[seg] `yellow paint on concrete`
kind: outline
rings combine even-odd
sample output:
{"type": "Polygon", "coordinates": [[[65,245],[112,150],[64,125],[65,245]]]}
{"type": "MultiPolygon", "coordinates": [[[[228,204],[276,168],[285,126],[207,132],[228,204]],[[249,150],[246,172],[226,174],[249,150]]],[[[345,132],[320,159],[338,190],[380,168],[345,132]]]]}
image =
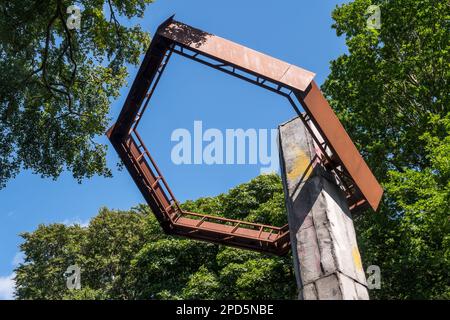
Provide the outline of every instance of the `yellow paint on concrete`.
{"type": "Polygon", "coordinates": [[[362,271],[363,268],[361,259],[359,251],[357,247],[355,245],[352,249],[352,254],[355,266],[356,267],[358,271],[362,271]]]}
{"type": "Polygon", "coordinates": [[[287,175],[289,180],[295,180],[304,174],[307,169],[308,171],[305,175],[305,179],[309,177],[309,176],[312,172],[312,166],[309,165],[311,161],[308,155],[300,149],[298,149],[297,151],[296,149],[297,156],[296,154],[296,159],[291,170],[289,171],[287,175]]]}

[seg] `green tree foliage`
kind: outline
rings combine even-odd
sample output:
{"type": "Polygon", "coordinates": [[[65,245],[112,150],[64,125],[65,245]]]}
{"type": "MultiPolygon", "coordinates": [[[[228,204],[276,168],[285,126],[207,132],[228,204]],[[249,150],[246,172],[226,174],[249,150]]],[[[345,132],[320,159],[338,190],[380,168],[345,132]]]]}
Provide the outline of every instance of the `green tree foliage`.
{"type": "Polygon", "coordinates": [[[21,1],[0,1],[0,189],[22,169],[29,169],[42,176],[56,178],[65,169],[71,171],[77,180],[97,174],[111,176],[105,162],[106,146],[95,142],[95,137],[104,134],[108,120],[107,116],[111,100],[117,97],[127,75],[125,64],[138,64],[140,54],[149,46],[149,35],[138,26],[125,26],[122,21],[142,16],[146,5],[153,0],[50,0],[44,1],[25,0],[21,1]],[[66,23],[69,15],[66,11],[68,7],[75,4],[81,8],[81,28],[70,30],[66,23]]]}
{"type": "MultiPolygon", "coordinates": [[[[141,205],[129,211],[112,211],[104,208],[92,219],[87,227],[54,224],[46,226],[40,225],[36,231],[23,234],[24,242],[21,247],[26,259],[16,270],[16,294],[19,299],[242,299],[279,299],[296,298],[296,288],[290,255],[283,258],[165,235],[148,207],[141,205]],[[81,290],[68,290],[63,275],[67,267],[75,264],[81,267],[81,290]]],[[[279,201],[283,194],[280,178],[276,175],[263,175],[234,188],[228,193],[184,203],[183,208],[201,212],[216,213],[223,216],[270,223],[275,222],[286,223],[286,214],[283,203],[279,201]],[[224,208],[237,210],[228,213],[224,208]]]]}
{"type": "Polygon", "coordinates": [[[356,219],[363,260],[367,264],[380,265],[382,274],[382,289],[373,291],[371,296],[383,298],[450,298],[450,290],[448,282],[450,266],[450,223],[449,163],[450,139],[449,123],[450,115],[450,3],[446,0],[407,0],[385,1],[357,0],[339,7],[333,12],[334,26],[339,36],[345,35],[348,52],[332,62],[330,75],[322,87],[328,99],[385,189],[384,202],[379,213],[362,215],[356,219]],[[381,28],[370,30],[366,24],[367,16],[366,9],[372,4],[379,5],[381,12],[381,28]]]}

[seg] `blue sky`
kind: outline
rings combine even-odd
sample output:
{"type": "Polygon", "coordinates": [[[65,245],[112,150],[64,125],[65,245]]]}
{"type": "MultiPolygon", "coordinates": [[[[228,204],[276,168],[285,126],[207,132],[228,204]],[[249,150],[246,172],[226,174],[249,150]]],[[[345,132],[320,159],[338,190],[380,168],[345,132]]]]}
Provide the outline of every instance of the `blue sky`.
{"type": "MultiPolygon", "coordinates": [[[[294,116],[293,110],[283,98],[262,89],[178,56],[174,56],[167,68],[140,126],[139,131],[179,200],[194,199],[201,196],[216,195],[259,174],[261,165],[175,165],[171,160],[171,151],[176,143],[171,141],[171,133],[178,128],[185,128],[192,131],[195,120],[202,120],[204,129],[215,128],[222,130],[229,128],[240,128],[271,129],[294,116]]],[[[321,84],[329,73],[329,62],[346,51],[343,38],[338,38],[332,28],[331,10],[338,4],[346,2],[333,0],[316,1],[298,0],[267,1],[263,0],[227,1],[195,0],[158,0],[149,6],[139,23],[152,34],[160,23],[175,13],[175,19],[252,48],[317,73],[315,80],[321,84]]],[[[58,222],[86,224],[103,205],[114,209],[127,209],[145,201],[126,171],[116,171],[117,155],[105,137],[98,137],[100,142],[109,145],[108,162],[114,173],[113,179],[96,177],[79,184],[66,172],[58,180],[44,179],[25,170],[0,191],[0,298],[6,298],[10,295],[11,277],[14,267],[21,260],[18,246],[21,242],[20,233],[34,230],[38,225],[58,222]]],[[[111,124],[118,114],[128,91],[129,86],[122,88],[120,98],[113,102],[111,108],[111,124]]],[[[137,68],[129,67],[129,85],[134,78],[137,68]]]]}

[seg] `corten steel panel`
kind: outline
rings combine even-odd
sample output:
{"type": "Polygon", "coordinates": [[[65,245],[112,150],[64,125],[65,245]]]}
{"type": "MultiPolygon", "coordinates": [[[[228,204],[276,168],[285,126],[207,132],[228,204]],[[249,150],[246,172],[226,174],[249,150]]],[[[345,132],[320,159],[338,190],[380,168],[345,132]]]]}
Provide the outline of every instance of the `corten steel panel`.
{"type": "MultiPolygon", "coordinates": [[[[112,134],[124,135],[128,134],[131,126],[144,99],[150,85],[155,77],[163,59],[165,54],[169,48],[169,43],[159,36],[157,32],[151,43],[149,48],[146,53],[143,61],[134,80],[123,107],[120,113],[112,134]]],[[[166,26],[172,20],[169,18],[158,27],[158,30],[166,26]]]]}
{"type": "MultiPolygon", "coordinates": [[[[287,89],[296,96],[332,151],[338,165],[344,168],[358,188],[350,199],[359,203],[367,201],[375,211],[378,207],[383,191],[314,81],[314,73],[271,57],[240,45],[189,26],[169,18],[159,26],[131,88],[117,121],[106,133],[141,192],[159,221],[165,232],[202,240],[282,255],[289,251],[289,233],[286,225],[282,228],[257,224],[253,225],[245,222],[200,214],[190,213],[181,210],[161,173],[152,159],[136,131],[136,127],[156,86],[172,51],[202,63],[202,60],[196,60],[197,55],[207,57],[233,69],[223,70],[220,65],[211,64],[207,65],[285,96],[292,102],[290,95],[280,91],[281,87],[287,89]],[[196,53],[193,57],[175,49],[176,45],[196,53]],[[257,77],[257,81],[235,73],[236,69],[257,77]],[[273,83],[278,89],[265,85],[265,80],[273,83]],[[147,94],[149,98],[143,107],[143,102],[147,94]],[[138,143],[133,139],[133,134],[137,135],[138,143]],[[364,198],[358,195],[360,190],[364,198]]],[[[295,105],[296,113],[301,114],[295,105]]]]}
{"type": "Polygon", "coordinates": [[[315,75],[311,72],[243,46],[233,42],[205,32],[182,23],[173,21],[164,28],[160,28],[157,34],[169,40],[175,42],[204,55],[235,66],[241,69],[254,74],[284,85],[287,87],[303,91],[308,87],[315,75]]]}
{"type": "Polygon", "coordinates": [[[304,94],[300,93],[297,96],[305,110],[310,116],[314,123],[328,143],[333,152],[339,159],[342,164],[346,169],[372,208],[376,211],[382,196],[383,190],[360,154],[352,141],[320,90],[317,84],[313,81],[308,91],[304,94]]]}

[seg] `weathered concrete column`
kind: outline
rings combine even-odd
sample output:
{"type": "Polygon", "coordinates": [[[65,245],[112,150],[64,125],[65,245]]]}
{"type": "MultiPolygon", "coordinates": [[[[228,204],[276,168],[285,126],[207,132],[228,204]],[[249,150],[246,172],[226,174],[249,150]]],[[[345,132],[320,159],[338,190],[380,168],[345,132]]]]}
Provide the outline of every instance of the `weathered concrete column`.
{"type": "Polygon", "coordinates": [[[279,147],[282,178],[285,191],[292,250],[297,283],[299,290],[299,299],[311,300],[316,299],[369,299],[366,280],[357,244],[352,218],[343,192],[339,187],[334,176],[320,165],[316,155],[320,153],[307,129],[298,117],[279,126],[279,147]]]}

